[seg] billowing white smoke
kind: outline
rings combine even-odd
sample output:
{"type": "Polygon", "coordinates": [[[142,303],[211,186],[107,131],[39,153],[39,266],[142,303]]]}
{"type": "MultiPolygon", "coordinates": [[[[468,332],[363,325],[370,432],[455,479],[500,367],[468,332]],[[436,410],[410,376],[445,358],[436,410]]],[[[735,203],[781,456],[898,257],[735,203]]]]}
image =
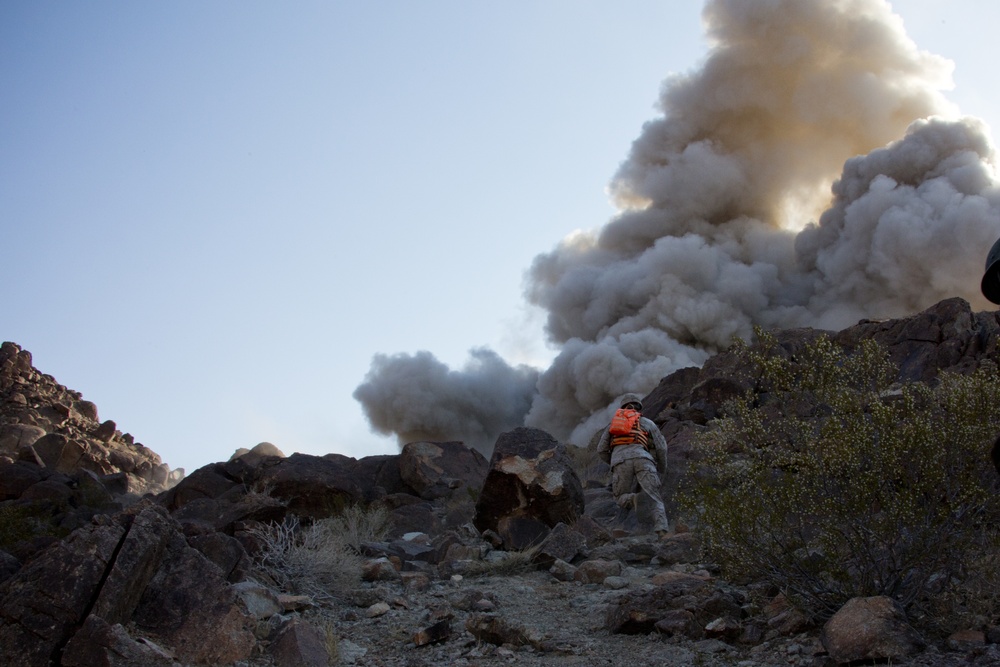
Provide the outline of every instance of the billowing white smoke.
{"type": "Polygon", "coordinates": [[[838,328],[864,317],[893,317],[915,312],[947,296],[963,296],[980,308],[993,308],[977,291],[987,252],[1000,233],[1000,200],[992,162],[993,150],[985,127],[976,118],[958,121],[924,120],[913,123],[905,138],[883,149],[849,160],[833,189],[835,202],[821,217],[818,226],[809,226],[796,237],[797,259],[813,281],[808,309],[816,327],[838,328]]]}
{"type": "MultiPolygon", "coordinates": [[[[950,83],[950,64],[918,50],[882,0],[711,0],[703,13],[714,46],[700,71],[664,82],[659,103],[663,116],[646,124],[610,186],[621,213],[596,233],[575,232],[552,251],[536,258],[528,274],[527,299],[548,312],[547,333],[561,351],[550,367],[538,376],[523,422],[580,445],[607,421],[610,402],[623,391],[646,392],[671,371],[700,363],[738,337],[749,338],[753,326],[842,328],[864,317],[883,318],[913,313],[951,295],[987,307],[977,289],[986,253],[1000,231],[1000,199],[993,171],[993,149],[985,128],[973,120],[943,120],[956,115],[939,92],[950,83]]],[[[409,378],[426,365],[442,376],[425,355],[379,359],[355,394],[377,430],[396,432],[404,442],[411,432],[442,440],[475,431],[493,439],[492,423],[509,421],[526,385],[516,384],[518,400],[504,406],[502,420],[493,416],[500,408],[482,401],[483,410],[460,411],[447,388],[434,398],[408,392],[409,378]],[[395,405],[376,405],[374,398],[392,394],[395,405]]],[[[490,366],[502,383],[514,371],[495,358],[490,366]]],[[[467,386],[462,374],[443,373],[448,382],[467,386]]]]}

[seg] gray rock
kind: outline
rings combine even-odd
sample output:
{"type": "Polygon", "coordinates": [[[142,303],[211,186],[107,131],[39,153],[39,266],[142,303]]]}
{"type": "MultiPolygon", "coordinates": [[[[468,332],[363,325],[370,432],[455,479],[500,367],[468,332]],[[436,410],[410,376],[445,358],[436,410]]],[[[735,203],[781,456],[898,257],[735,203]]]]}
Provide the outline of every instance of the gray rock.
{"type": "Polygon", "coordinates": [[[552,565],[556,560],[560,560],[571,563],[576,559],[587,556],[587,547],[586,538],[580,533],[563,523],[559,523],[552,529],[539,545],[532,558],[533,563],[541,567],[546,568],[552,565]]]}
{"type": "Polygon", "coordinates": [[[325,635],[302,618],[297,617],[292,619],[279,629],[278,634],[270,647],[270,653],[277,667],[327,667],[331,657],[326,647],[325,635]]]}
{"type": "Polygon", "coordinates": [[[257,619],[267,619],[284,612],[284,606],[276,593],[265,586],[256,582],[244,581],[233,584],[232,588],[243,603],[249,613],[257,619]]]}

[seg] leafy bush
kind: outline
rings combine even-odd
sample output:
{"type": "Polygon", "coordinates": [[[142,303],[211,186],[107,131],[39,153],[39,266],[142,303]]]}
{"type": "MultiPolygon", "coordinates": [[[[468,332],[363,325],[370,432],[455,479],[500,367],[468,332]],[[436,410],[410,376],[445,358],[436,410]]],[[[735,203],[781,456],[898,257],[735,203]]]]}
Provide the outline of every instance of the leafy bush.
{"type": "Polygon", "coordinates": [[[40,503],[27,503],[16,501],[8,501],[0,505],[0,549],[10,549],[14,547],[20,542],[27,541],[37,537],[48,536],[61,538],[66,536],[69,531],[56,525],[50,512],[40,503]]]}
{"type": "Polygon", "coordinates": [[[389,513],[382,505],[368,508],[353,506],[347,508],[338,516],[320,520],[303,526],[297,517],[289,516],[279,523],[268,524],[252,531],[261,544],[261,549],[257,557],[258,572],[286,591],[336,599],[340,591],[359,580],[363,559],[360,554],[361,543],[383,539],[389,528],[389,513]]]}
{"type": "Polygon", "coordinates": [[[894,382],[898,374],[885,350],[869,339],[850,355],[823,336],[792,357],[768,335],[758,331],[759,345],[753,348],[741,343],[736,347],[755,370],[755,391],[727,404],[725,413],[697,444],[704,463],[681,502],[697,518],[707,551],[730,575],[769,581],[786,591],[819,618],[828,617],[853,596],[888,595],[900,601],[917,618],[936,612],[970,579],[967,566],[996,552],[1000,499],[988,449],[1000,430],[1000,376],[995,367],[985,367],[969,375],[943,374],[935,384],[894,382]]]}

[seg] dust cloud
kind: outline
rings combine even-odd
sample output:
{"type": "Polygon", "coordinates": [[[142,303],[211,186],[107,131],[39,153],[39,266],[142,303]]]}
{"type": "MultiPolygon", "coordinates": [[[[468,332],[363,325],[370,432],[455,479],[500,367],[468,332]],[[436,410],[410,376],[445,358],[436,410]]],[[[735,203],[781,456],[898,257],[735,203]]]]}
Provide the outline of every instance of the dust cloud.
{"type": "Polygon", "coordinates": [[[413,439],[463,439],[487,452],[501,431],[520,423],[544,429],[563,440],[582,445],[607,421],[614,398],[627,390],[644,394],[672,371],[701,363],[739,337],[749,339],[754,326],[843,328],[862,318],[896,317],[916,312],[948,297],[961,296],[978,308],[989,307],[978,291],[984,256],[1000,232],[1000,201],[989,129],[976,119],[962,118],[941,93],[950,86],[951,63],[917,48],[883,0],[840,0],[818,3],[795,0],[711,0],[702,14],[712,46],[701,68],[662,83],[658,116],[644,126],[608,188],[619,213],[598,231],[574,231],[555,248],[536,257],[527,273],[526,300],[547,313],[546,334],[560,352],[544,371],[510,366],[489,350],[477,350],[465,371],[449,371],[429,353],[377,357],[355,395],[376,431],[396,434],[402,444],[413,439]]]}

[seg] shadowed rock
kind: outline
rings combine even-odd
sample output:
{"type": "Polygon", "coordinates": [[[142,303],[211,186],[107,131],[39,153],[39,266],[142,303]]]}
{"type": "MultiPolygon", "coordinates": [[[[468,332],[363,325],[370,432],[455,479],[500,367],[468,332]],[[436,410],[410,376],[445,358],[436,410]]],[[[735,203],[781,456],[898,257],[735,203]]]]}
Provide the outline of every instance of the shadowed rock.
{"type": "Polygon", "coordinates": [[[480,489],[490,465],[482,454],[460,442],[412,442],[404,446],[399,457],[399,467],[401,478],[416,495],[427,500],[432,500],[448,496],[460,489],[480,489]]]}
{"type": "Polygon", "coordinates": [[[518,428],[501,435],[496,444],[476,508],[474,523],[479,531],[493,530],[500,534],[507,548],[520,549],[540,541],[552,527],[561,522],[571,525],[584,513],[584,498],[582,486],[563,445],[546,432],[529,428],[518,428]]]}
{"type": "Polygon", "coordinates": [[[841,664],[864,660],[872,661],[897,660],[914,654],[925,648],[925,642],[907,621],[904,612],[897,602],[886,596],[855,598],[848,601],[823,627],[821,640],[833,660],[841,664]]]}

